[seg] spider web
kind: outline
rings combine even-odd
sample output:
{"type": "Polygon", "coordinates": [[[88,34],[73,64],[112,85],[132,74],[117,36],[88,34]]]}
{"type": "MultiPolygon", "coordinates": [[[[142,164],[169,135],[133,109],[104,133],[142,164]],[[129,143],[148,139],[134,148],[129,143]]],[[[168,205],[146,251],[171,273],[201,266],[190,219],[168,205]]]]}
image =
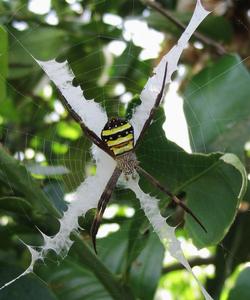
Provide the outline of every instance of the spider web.
{"type": "MultiPolygon", "coordinates": [[[[48,172],[59,172],[66,173],[58,179],[55,175],[46,179],[51,186],[51,190],[59,201],[60,200],[65,190],[69,192],[75,189],[87,174],[93,172],[94,164],[90,157],[90,150],[89,145],[86,139],[76,139],[74,145],[68,146],[68,150],[63,154],[56,156],[52,153],[59,143],[58,133],[54,127],[50,130],[49,127],[45,139],[45,137],[36,136],[29,132],[19,131],[15,129],[3,127],[4,144],[7,148],[11,143],[13,136],[17,135],[20,140],[24,141],[23,149],[16,152],[16,157],[25,162],[32,161],[33,157],[30,159],[26,158],[32,156],[30,150],[30,155],[28,155],[28,149],[31,149],[30,140],[32,139],[37,142],[33,142],[33,151],[36,162],[39,163],[43,161],[47,162],[52,168],[51,170],[37,166],[28,166],[27,169],[31,170],[35,173],[40,174],[48,174],[48,172]],[[61,167],[60,172],[57,168],[61,167]]],[[[101,102],[105,110],[113,112],[121,112],[124,108],[124,103],[117,101],[117,98],[107,100],[105,91],[100,93],[96,100],[101,102]]],[[[47,112],[48,108],[38,102],[33,103],[37,110],[35,114],[32,117],[31,123],[35,123],[37,114],[42,111],[47,112]]],[[[84,42],[87,43],[93,40],[98,44],[103,37],[101,32],[97,32],[94,37],[84,42]]],[[[16,38],[16,44],[11,47],[23,47],[24,45],[22,38],[16,38]]],[[[155,151],[156,156],[155,159],[157,159],[160,165],[162,153],[155,151]]],[[[100,58],[99,70],[103,70],[105,66],[100,58]]],[[[128,59],[133,58],[133,53],[128,51],[128,59]]],[[[135,91],[134,94],[142,92],[139,86],[135,91]]],[[[92,54],[83,58],[81,60],[87,60],[91,58],[92,54]]],[[[30,51],[25,46],[25,49],[32,60],[30,51]]],[[[48,114],[52,120],[48,125],[53,123],[53,118],[48,112],[48,114]]],[[[102,57],[101,49],[96,52],[102,57]]],[[[20,93],[12,86],[9,88],[16,91],[14,92],[20,93]]],[[[133,96],[127,94],[126,97],[121,97],[125,102],[124,98],[133,96]]],[[[161,139],[165,136],[157,136],[156,139],[161,139]]],[[[79,62],[73,60],[72,65],[79,62]]],[[[87,72],[91,73],[95,69],[91,69],[87,72]]],[[[43,87],[45,94],[47,89],[43,87]]],[[[203,88],[197,86],[197,90],[203,88]]],[[[27,220],[30,217],[26,214],[27,220]]],[[[14,48],[10,49],[10,53],[14,48]]],[[[89,93],[87,89],[85,93],[89,93]]],[[[140,69],[137,71],[141,73],[140,69]]]]}

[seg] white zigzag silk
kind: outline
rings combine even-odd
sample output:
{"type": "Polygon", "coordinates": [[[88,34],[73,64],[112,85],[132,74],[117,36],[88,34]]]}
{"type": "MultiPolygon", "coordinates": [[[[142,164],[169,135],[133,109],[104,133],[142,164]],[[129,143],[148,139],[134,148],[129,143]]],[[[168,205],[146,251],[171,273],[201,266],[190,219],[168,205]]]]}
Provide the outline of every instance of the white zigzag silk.
{"type": "MultiPolygon", "coordinates": [[[[108,181],[116,166],[116,162],[99,148],[92,146],[92,153],[97,165],[96,175],[87,177],[84,182],[80,185],[72,195],[73,201],[69,204],[68,209],[60,220],[60,228],[58,233],[52,237],[47,236],[42,233],[44,240],[44,244],[39,251],[27,245],[31,255],[31,262],[27,270],[17,277],[0,288],[1,289],[9,285],[21,277],[33,271],[33,266],[38,259],[43,259],[49,249],[53,249],[57,253],[61,255],[66,255],[72,244],[70,237],[70,233],[79,230],[78,217],[84,215],[90,209],[96,207],[101,195],[108,181]]],[[[147,82],[141,94],[142,104],[137,107],[131,120],[133,126],[135,131],[135,139],[137,139],[154,105],[154,102],[160,90],[162,83],[166,62],[168,62],[168,67],[166,84],[170,83],[172,74],[176,71],[178,62],[181,54],[191,36],[202,21],[209,13],[203,7],[200,0],[198,0],[193,15],[189,24],[175,46],[164,56],[159,64],[154,70],[154,74],[147,82]]],[[[100,133],[107,121],[107,117],[106,113],[100,105],[93,100],[86,100],[80,87],[74,87],[72,83],[74,75],[66,62],[59,63],[54,60],[44,62],[36,60],[60,91],[74,111],[78,114],[85,124],[100,137],[100,133]]],[[[168,226],[165,220],[160,214],[157,203],[157,199],[146,194],[141,190],[138,184],[138,180],[131,180],[124,184],[135,192],[137,198],[140,200],[141,206],[160,239],[173,257],[183,264],[188,271],[192,274],[199,285],[206,300],[213,300],[208,294],[194,274],[186,259],[183,254],[179,240],[174,236],[175,228],[168,226]]]]}
{"type": "Polygon", "coordinates": [[[161,216],[158,205],[158,199],[149,195],[144,193],[139,186],[138,179],[136,180],[131,179],[126,186],[131,189],[135,194],[137,198],[140,202],[141,206],[145,213],[154,230],[163,244],[165,248],[169,251],[170,255],[179,261],[192,275],[198,284],[206,300],[213,300],[204,288],[198,279],[193,272],[186,258],[185,257],[181,247],[180,241],[176,238],[175,233],[175,228],[170,226],[166,223],[166,219],[161,216]]]}
{"type": "Polygon", "coordinates": [[[90,176],[85,179],[71,196],[72,202],[69,202],[68,209],[60,220],[60,228],[57,234],[52,237],[46,235],[40,231],[44,240],[43,246],[41,246],[39,251],[28,245],[27,246],[31,254],[31,262],[29,267],[20,275],[0,288],[0,290],[14,282],[14,281],[27,274],[33,272],[33,267],[36,261],[45,257],[48,250],[53,249],[58,255],[66,256],[72,244],[70,237],[71,232],[76,232],[79,228],[78,217],[84,216],[89,209],[97,207],[97,204],[104,189],[116,166],[116,162],[103,151],[96,146],[94,144],[91,151],[96,163],[96,173],[94,176],[90,176]]]}
{"type": "Polygon", "coordinates": [[[149,115],[151,110],[154,106],[155,100],[161,88],[166,64],[168,62],[168,66],[166,78],[166,85],[171,82],[171,77],[177,69],[177,65],[180,57],[189,40],[196,29],[199,25],[209,13],[209,12],[205,10],[200,1],[198,0],[192,17],[187,27],[179,39],[177,43],[161,60],[153,72],[154,75],[148,80],[140,96],[141,101],[141,105],[136,108],[130,122],[134,128],[135,141],[137,140],[142,129],[149,115]]]}
{"type": "Polygon", "coordinates": [[[88,100],[84,97],[83,92],[79,86],[75,87],[73,84],[74,75],[72,71],[68,65],[67,61],[59,63],[54,60],[44,62],[42,61],[36,60],[48,76],[54,83],[60,91],[74,111],[78,114],[83,121],[85,125],[93,131],[99,136],[102,130],[108,119],[106,113],[102,107],[92,99],[93,100],[88,100]]]}

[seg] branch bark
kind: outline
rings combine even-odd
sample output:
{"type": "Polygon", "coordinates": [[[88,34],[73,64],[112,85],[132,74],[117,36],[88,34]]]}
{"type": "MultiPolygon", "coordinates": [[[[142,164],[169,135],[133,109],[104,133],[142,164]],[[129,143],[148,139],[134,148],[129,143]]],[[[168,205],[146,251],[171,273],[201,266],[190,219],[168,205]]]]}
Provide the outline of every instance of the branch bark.
{"type": "MultiPolygon", "coordinates": [[[[215,260],[215,258],[216,257],[212,256],[207,258],[195,257],[193,258],[188,261],[191,267],[204,265],[213,264],[214,264],[215,260]]],[[[163,268],[162,270],[162,274],[166,274],[171,272],[174,271],[185,269],[185,268],[182,264],[176,263],[171,265],[170,265],[163,268]]]]}
{"type": "MultiPolygon", "coordinates": [[[[141,0],[142,2],[151,8],[158,12],[165,17],[175,24],[178,27],[184,30],[186,29],[186,25],[180,21],[168,10],[162,7],[162,5],[155,1],[151,0],[141,0]]],[[[192,35],[195,37],[202,43],[210,47],[214,48],[217,53],[217,54],[221,55],[226,54],[226,51],[222,45],[214,40],[204,35],[197,31],[192,35]]]]}

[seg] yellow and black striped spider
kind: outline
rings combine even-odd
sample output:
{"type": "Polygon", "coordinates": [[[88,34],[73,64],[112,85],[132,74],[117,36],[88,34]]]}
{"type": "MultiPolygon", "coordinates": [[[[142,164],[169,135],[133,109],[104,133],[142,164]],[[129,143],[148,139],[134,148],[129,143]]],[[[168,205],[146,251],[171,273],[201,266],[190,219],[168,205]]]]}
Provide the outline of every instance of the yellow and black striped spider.
{"type": "Polygon", "coordinates": [[[114,159],[117,163],[116,167],[105,188],[99,200],[95,217],[91,227],[91,235],[94,248],[97,254],[96,245],[96,235],[101,222],[102,217],[109,200],[119,178],[122,173],[128,178],[128,175],[134,177],[136,171],[140,173],[152,183],[156,187],[168,196],[178,205],[182,207],[187,213],[191,215],[194,219],[203,229],[206,232],[205,228],[200,221],[194,214],[181,200],[165,187],[156,179],[141,167],[139,161],[137,160],[135,150],[142,139],[154,116],[155,112],[159,106],[164,93],[164,89],[166,81],[166,77],[168,65],[166,63],[161,89],[154,102],[154,104],[135,144],[134,143],[134,131],[132,125],[127,120],[119,118],[113,118],[108,121],[101,132],[101,138],[86,126],[80,117],[72,108],[63,96],[62,97],[66,107],[74,118],[81,126],[84,132],[90,140],[114,159]]]}

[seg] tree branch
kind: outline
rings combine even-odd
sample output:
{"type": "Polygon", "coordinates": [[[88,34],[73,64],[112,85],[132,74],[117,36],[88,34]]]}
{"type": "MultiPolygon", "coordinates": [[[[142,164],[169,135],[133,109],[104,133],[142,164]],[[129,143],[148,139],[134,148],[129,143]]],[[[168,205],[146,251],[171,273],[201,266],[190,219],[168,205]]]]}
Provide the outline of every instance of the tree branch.
{"type": "MultiPolygon", "coordinates": [[[[213,256],[207,258],[195,257],[189,260],[189,263],[191,267],[203,265],[213,264],[215,261],[215,257],[213,256]]],[[[185,269],[185,268],[182,264],[178,263],[173,263],[175,264],[172,264],[163,268],[162,270],[162,274],[166,274],[171,272],[174,271],[185,269]]]]}
{"type": "MultiPolygon", "coordinates": [[[[178,27],[184,30],[186,29],[186,25],[180,21],[168,10],[162,7],[162,5],[155,1],[151,0],[141,0],[142,2],[151,8],[157,11],[172,22],[178,27]]],[[[210,47],[212,47],[216,50],[217,54],[222,55],[226,53],[226,51],[222,45],[214,40],[196,31],[193,35],[195,37],[201,42],[206,45],[210,47]]]]}

